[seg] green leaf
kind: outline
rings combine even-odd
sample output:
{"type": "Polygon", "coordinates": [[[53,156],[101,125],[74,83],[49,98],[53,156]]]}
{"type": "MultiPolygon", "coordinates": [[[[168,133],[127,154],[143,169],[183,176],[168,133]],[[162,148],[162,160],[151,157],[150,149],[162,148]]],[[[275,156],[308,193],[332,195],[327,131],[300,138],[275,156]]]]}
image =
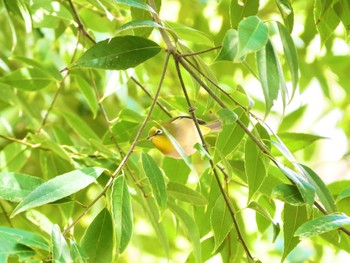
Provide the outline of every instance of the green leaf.
{"type": "Polygon", "coordinates": [[[133,227],[133,222],[131,202],[130,194],[126,182],[124,175],[119,175],[114,181],[112,186],[111,201],[111,209],[113,222],[117,243],[118,252],[121,253],[125,250],[131,239],[133,227]]]}
{"type": "MultiPolygon", "coordinates": [[[[320,136],[311,134],[299,133],[279,133],[278,136],[284,143],[285,145],[291,152],[295,152],[303,149],[314,142],[321,139],[325,139],[325,137],[320,136]]],[[[273,149],[272,151],[273,155],[280,155],[277,151],[273,149]]]]}
{"type": "Polygon", "coordinates": [[[51,233],[52,241],[52,250],[53,258],[54,262],[60,262],[64,263],[67,262],[71,262],[72,260],[67,242],[62,234],[58,225],[54,225],[52,229],[52,235],[51,233]]]}
{"type": "Polygon", "coordinates": [[[273,190],[271,197],[277,199],[294,206],[301,206],[305,205],[305,203],[298,189],[295,185],[283,184],[276,186],[273,190]]]}
{"type": "Polygon", "coordinates": [[[0,153],[0,168],[3,172],[7,171],[12,172],[17,172],[21,170],[22,168],[26,163],[27,162],[31,152],[27,147],[27,146],[17,143],[11,143],[4,147],[0,153]]]}
{"type": "Polygon", "coordinates": [[[295,92],[297,88],[299,76],[299,72],[298,59],[296,50],[293,39],[292,38],[287,30],[281,23],[277,22],[276,22],[278,27],[280,38],[281,39],[285,57],[291,74],[292,85],[293,87],[292,94],[290,98],[291,101],[294,96],[295,92]]]}
{"type": "Polygon", "coordinates": [[[226,203],[224,199],[220,196],[216,201],[214,206],[211,212],[210,217],[211,227],[214,233],[215,245],[214,251],[217,250],[226,238],[228,234],[231,230],[233,226],[232,218],[229,211],[226,203]]]}
{"type": "Polygon", "coordinates": [[[255,52],[260,50],[267,44],[268,40],[268,31],[267,27],[259,18],[255,16],[251,16],[242,20],[239,24],[238,29],[238,50],[236,58],[238,59],[250,53],[255,52]]]}
{"type": "Polygon", "coordinates": [[[350,197],[350,188],[346,189],[339,193],[338,198],[337,196],[336,202],[338,202],[346,198],[350,197]]]}
{"type": "MultiPolygon", "coordinates": [[[[217,149],[219,149],[223,156],[225,157],[233,151],[234,151],[239,144],[243,138],[245,134],[243,130],[235,123],[227,124],[223,123],[223,127],[222,130],[219,134],[215,145],[217,149]]],[[[238,115],[241,122],[246,125],[250,122],[248,118],[243,110],[238,110],[234,112],[238,115]]],[[[219,156],[215,154],[215,160],[218,160],[219,156]]]]}
{"type": "Polygon", "coordinates": [[[127,30],[138,28],[149,28],[147,27],[154,28],[164,28],[164,27],[157,23],[151,20],[133,20],[127,23],[122,25],[118,30],[118,32],[121,32],[127,30]]]}
{"type": "Polygon", "coordinates": [[[168,137],[174,147],[186,164],[190,169],[193,173],[195,175],[198,177],[197,171],[196,170],[194,166],[189,157],[190,156],[187,156],[185,152],[181,146],[168,130],[164,127],[162,127],[162,129],[167,137],[168,137]]]}
{"type": "Polygon", "coordinates": [[[329,215],[321,216],[307,222],[300,226],[295,233],[296,236],[305,237],[310,237],[334,230],[339,229],[337,228],[343,227],[350,224],[350,217],[349,217],[344,214],[331,214],[329,215]]]}
{"type": "Polygon", "coordinates": [[[50,75],[38,68],[22,68],[15,70],[8,74],[0,78],[0,82],[1,82],[16,88],[28,91],[36,91],[44,88],[48,86],[56,80],[50,75]]]}
{"type": "Polygon", "coordinates": [[[113,246],[113,229],[112,220],[109,212],[105,207],[94,219],[86,230],[80,244],[88,256],[89,262],[100,263],[112,262],[113,246]]]}
{"type": "Polygon", "coordinates": [[[71,253],[72,259],[74,263],[87,263],[88,261],[88,256],[87,256],[85,251],[74,241],[76,240],[70,240],[71,253]]]}
{"type": "Polygon", "coordinates": [[[238,49],[238,31],[234,29],[229,29],[226,33],[226,34],[222,43],[222,46],[219,53],[215,59],[215,61],[234,61],[237,55],[238,49]]]}
{"type": "Polygon", "coordinates": [[[152,8],[143,1],[141,0],[115,0],[115,2],[119,4],[123,4],[128,6],[140,9],[154,13],[157,13],[152,8]]]}
{"type": "Polygon", "coordinates": [[[26,210],[52,202],[56,201],[72,194],[86,187],[92,183],[103,173],[104,169],[100,168],[94,168],[90,167],[79,170],[72,171],[56,177],[42,184],[36,188],[21,201],[12,213],[11,217],[12,217],[26,210]]]}
{"type": "Polygon", "coordinates": [[[90,143],[92,139],[93,140],[100,141],[100,140],[99,136],[95,133],[85,121],[75,113],[67,110],[62,110],[58,113],[63,116],[65,120],[72,129],[83,139],[90,143]]]}
{"type": "Polygon", "coordinates": [[[299,108],[285,116],[282,121],[279,127],[278,128],[278,133],[282,133],[286,131],[291,130],[291,126],[292,127],[299,121],[300,121],[305,112],[307,108],[307,105],[302,105],[304,106],[300,106],[299,108]]]}
{"type": "Polygon", "coordinates": [[[332,0],[316,0],[315,3],[315,7],[314,14],[316,26],[319,33],[321,37],[322,44],[324,44],[329,37],[333,34],[340,21],[338,17],[333,8],[329,8],[329,6],[332,2],[332,0]]]}
{"type": "Polygon", "coordinates": [[[190,215],[184,210],[183,209],[172,202],[168,202],[168,205],[171,211],[173,212],[176,217],[180,219],[184,226],[187,232],[188,236],[191,241],[193,248],[193,253],[197,263],[203,262],[201,260],[201,255],[200,236],[199,231],[196,223],[190,215]]]}
{"type": "Polygon", "coordinates": [[[32,30],[32,22],[29,8],[27,4],[27,3],[22,0],[5,0],[4,2],[8,12],[12,15],[8,17],[12,20],[13,19],[12,16],[13,14],[18,16],[22,18],[25,24],[26,33],[30,33],[32,30]]]}
{"type": "Polygon", "coordinates": [[[182,184],[177,183],[173,182],[169,182],[167,186],[167,190],[169,195],[179,200],[199,206],[207,205],[208,203],[205,197],[200,193],[182,184]]]}
{"type": "Polygon", "coordinates": [[[58,1],[34,1],[30,8],[32,14],[33,24],[35,28],[59,28],[62,23],[70,24],[73,19],[71,12],[67,9],[65,5],[58,1]]]}
{"type": "Polygon", "coordinates": [[[204,45],[210,47],[214,46],[214,42],[210,35],[203,31],[197,30],[193,28],[183,25],[183,24],[167,21],[167,25],[168,25],[173,29],[169,32],[176,32],[176,35],[173,37],[176,39],[178,38],[182,40],[188,41],[194,43],[198,45],[204,45]]]}
{"type": "Polygon", "coordinates": [[[3,262],[9,262],[8,259],[9,256],[14,256],[18,257],[19,262],[26,262],[33,258],[33,257],[37,256],[37,253],[30,248],[24,245],[20,244],[18,244],[15,236],[7,235],[1,235],[0,238],[0,261],[3,262]]]}
{"type": "MultiPolygon", "coordinates": [[[[35,233],[19,229],[2,226],[0,226],[0,237],[2,237],[16,240],[16,243],[24,245],[31,248],[36,248],[41,249],[45,251],[49,251],[50,249],[48,242],[41,236],[35,233]]],[[[0,246],[0,252],[1,250],[1,246],[0,246]]]]}
{"type": "Polygon", "coordinates": [[[295,237],[295,233],[298,227],[304,223],[307,219],[307,215],[306,210],[304,206],[292,206],[288,204],[284,205],[283,223],[284,241],[284,245],[283,254],[281,262],[285,259],[290,252],[295,248],[300,241],[299,237],[295,237]]]}
{"type": "MultiPolygon", "coordinates": [[[[245,170],[247,178],[249,190],[248,197],[249,202],[253,196],[259,189],[267,176],[268,160],[269,160],[253,140],[249,137],[246,141],[245,146],[245,170]]],[[[268,141],[269,137],[268,133],[259,125],[255,126],[255,131],[259,134],[262,141],[268,141]]]]}
{"type": "Polygon", "coordinates": [[[230,13],[231,27],[236,29],[237,28],[240,21],[244,18],[250,16],[256,15],[258,11],[259,7],[259,0],[231,0],[230,9],[230,13]]]}
{"type": "Polygon", "coordinates": [[[107,39],[96,44],[86,51],[76,62],[74,66],[93,68],[98,68],[108,70],[121,70],[135,67],[159,53],[161,49],[156,43],[148,39],[136,36],[119,36],[111,39],[107,39]]]}
{"type": "Polygon", "coordinates": [[[96,117],[97,112],[98,108],[98,102],[92,86],[94,84],[89,84],[84,78],[78,75],[74,75],[74,78],[80,91],[83,95],[92,112],[94,117],[96,117]]]}
{"type": "Polygon", "coordinates": [[[266,106],[265,115],[267,115],[273,105],[275,100],[277,99],[280,87],[280,79],[277,61],[277,57],[275,53],[274,49],[270,41],[268,41],[265,47],[260,50],[256,55],[258,71],[261,85],[263,90],[266,106]]]}
{"type": "Polygon", "coordinates": [[[31,192],[37,187],[45,181],[40,178],[24,174],[8,172],[0,172],[0,198],[12,202],[20,202],[27,195],[31,192]]]}
{"type": "Polygon", "coordinates": [[[232,124],[236,123],[236,122],[238,118],[237,114],[233,111],[229,109],[225,108],[224,109],[220,109],[218,112],[218,114],[222,124],[225,125],[232,124]]]}
{"type": "Polygon", "coordinates": [[[167,198],[167,196],[166,187],[163,175],[158,165],[153,159],[151,156],[145,153],[142,153],[142,166],[147,177],[148,178],[152,188],[153,194],[163,214],[166,208],[167,198]]]}
{"type": "Polygon", "coordinates": [[[339,0],[334,3],[333,8],[339,18],[344,26],[347,32],[349,32],[350,28],[350,2],[347,0],[339,0]]]}
{"type": "Polygon", "coordinates": [[[294,14],[292,6],[289,0],[276,0],[276,3],[284,21],[284,24],[290,34],[293,30],[294,22],[294,14]]]}
{"type": "Polygon", "coordinates": [[[311,209],[313,205],[315,196],[315,187],[308,182],[302,177],[297,173],[289,168],[277,163],[278,168],[297,186],[304,200],[307,205],[308,212],[311,213],[311,209]]]}
{"type": "Polygon", "coordinates": [[[335,204],[335,200],[334,200],[332,195],[327,187],[317,173],[316,173],[310,168],[304,165],[301,165],[303,173],[310,183],[315,187],[316,193],[320,201],[321,202],[328,213],[336,212],[337,208],[335,204]]]}

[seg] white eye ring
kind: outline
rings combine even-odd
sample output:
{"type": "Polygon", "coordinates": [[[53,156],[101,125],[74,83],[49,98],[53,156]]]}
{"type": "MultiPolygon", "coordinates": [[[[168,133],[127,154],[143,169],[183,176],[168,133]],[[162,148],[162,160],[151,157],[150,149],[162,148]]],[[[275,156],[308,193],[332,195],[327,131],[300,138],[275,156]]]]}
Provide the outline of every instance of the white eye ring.
{"type": "Polygon", "coordinates": [[[159,135],[163,133],[164,132],[160,129],[157,129],[155,133],[157,135],[159,135]]]}

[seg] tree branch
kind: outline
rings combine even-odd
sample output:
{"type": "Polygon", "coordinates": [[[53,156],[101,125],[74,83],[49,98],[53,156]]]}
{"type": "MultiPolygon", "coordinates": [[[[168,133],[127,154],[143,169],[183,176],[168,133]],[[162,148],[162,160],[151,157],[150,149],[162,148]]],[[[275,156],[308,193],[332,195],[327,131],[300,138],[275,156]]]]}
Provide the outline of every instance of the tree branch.
{"type": "Polygon", "coordinates": [[[114,180],[119,174],[128,160],[137,144],[146,125],[151,115],[156,104],[157,99],[158,99],[163,82],[168,64],[170,55],[170,53],[167,53],[162,73],[158,87],[152,103],[150,107],[149,111],[140,128],[138,131],[136,136],[129,150],[117,168],[113,173],[111,177],[107,183],[106,184],[104,188],[100,193],[86,208],[64,231],[63,234],[66,235],[70,229],[76,225],[80,220],[98,200],[103,196],[104,196],[107,191],[111,186],[114,180]]]}

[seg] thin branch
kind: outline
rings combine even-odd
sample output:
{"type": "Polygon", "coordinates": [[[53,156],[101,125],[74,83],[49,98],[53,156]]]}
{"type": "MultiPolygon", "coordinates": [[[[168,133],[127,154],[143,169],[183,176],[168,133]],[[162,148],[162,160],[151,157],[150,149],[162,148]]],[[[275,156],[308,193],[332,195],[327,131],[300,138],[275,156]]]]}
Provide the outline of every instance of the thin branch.
{"type": "MultiPolygon", "coordinates": [[[[146,93],[147,96],[153,100],[154,100],[154,98],[142,84],[132,76],[131,75],[131,80],[146,93]]],[[[171,118],[173,118],[173,117],[169,111],[158,101],[157,100],[157,104],[161,109],[166,114],[171,118]]]]}
{"type": "Polygon", "coordinates": [[[210,52],[214,50],[220,49],[223,46],[218,46],[208,49],[197,52],[190,53],[186,54],[180,54],[181,57],[187,57],[194,56],[210,52]]]}
{"type": "MultiPolygon", "coordinates": [[[[218,185],[221,193],[225,201],[228,210],[230,214],[236,229],[238,237],[245,251],[248,258],[254,260],[244,240],[242,235],[237,221],[235,217],[235,214],[231,205],[230,199],[228,195],[222,185],[214,162],[212,158],[209,159],[210,164],[218,185]]],[[[195,124],[198,133],[202,142],[204,148],[207,153],[209,154],[208,148],[198,122],[198,120],[195,115],[195,109],[192,105],[183,80],[179,66],[179,61],[175,60],[176,69],[177,71],[179,80],[187,103],[189,107],[189,112],[195,124]]]]}
{"type": "Polygon", "coordinates": [[[66,235],[70,229],[76,225],[80,220],[98,200],[103,196],[104,196],[107,191],[111,186],[114,180],[119,174],[128,160],[137,144],[146,125],[149,120],[152,113],[155,107],[163,82],[168,64],[170,55],[170,53],[167,53],[162,73],[158,87],[152,103],[150,107],[149,111],[140,128],[129,150],[117,168],[113,173],[111,177],[107,183],[106,184],[104,188],[100,193],[86,208],[67,228],[63,231],[63,234],[66,235]]]}
{"type": "Polygon", "coordinates": [[[77,11],[74,6],[72,0],[68,0],[70,6],[77,24],[78,24],[78,30],[82,32],[84,36],[86,36],[91,42],[95,44],[96,42],[88,33],[85,29],[85,28],[77,12],[77,11]]]}

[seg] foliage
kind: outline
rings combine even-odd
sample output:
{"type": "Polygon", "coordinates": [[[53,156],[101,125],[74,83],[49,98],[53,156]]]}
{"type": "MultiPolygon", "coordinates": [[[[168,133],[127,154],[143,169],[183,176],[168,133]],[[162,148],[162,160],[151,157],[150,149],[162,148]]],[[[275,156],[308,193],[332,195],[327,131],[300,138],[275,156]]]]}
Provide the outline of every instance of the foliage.
{"type": "MultiPolygon", "coordinates": [[[[350,179],[322,173],[318,161],[326,133],[312,128],[316,119],[307,114],[308,103],[319,102],[316,117],[321,119],[333,112],[341,112],[342,120],[335,124],[343,137],[350,138],[349,46],[346,42],[350,26],[350,8],[347,0],[290,1],[286,0],[158,1],[152,0],[78,0],[74,1],[2,0],[0,4],[2,30],[0,36],[2,46],[0,53],[0,262],[157,262],[168,259],[172,262],[203,262],[210,259],[225,262],[282,262],[321,261],[330,254],[350,255],[350,249],[350,179]],[[178,160],[163,156],[146,138],[151,127],[178,115],[190,115],[197,124],[199,119],[209,122],[219,118],[222,123],[222,131],[206,137],[193,156],[187,156],[171,134],[167,134],[182,157],[178,160]],[[301,100],[309,93],[308,101],[303,104],[301,100]]],[[[339,162],[348,162],[348,153],[339,162]]]]}

